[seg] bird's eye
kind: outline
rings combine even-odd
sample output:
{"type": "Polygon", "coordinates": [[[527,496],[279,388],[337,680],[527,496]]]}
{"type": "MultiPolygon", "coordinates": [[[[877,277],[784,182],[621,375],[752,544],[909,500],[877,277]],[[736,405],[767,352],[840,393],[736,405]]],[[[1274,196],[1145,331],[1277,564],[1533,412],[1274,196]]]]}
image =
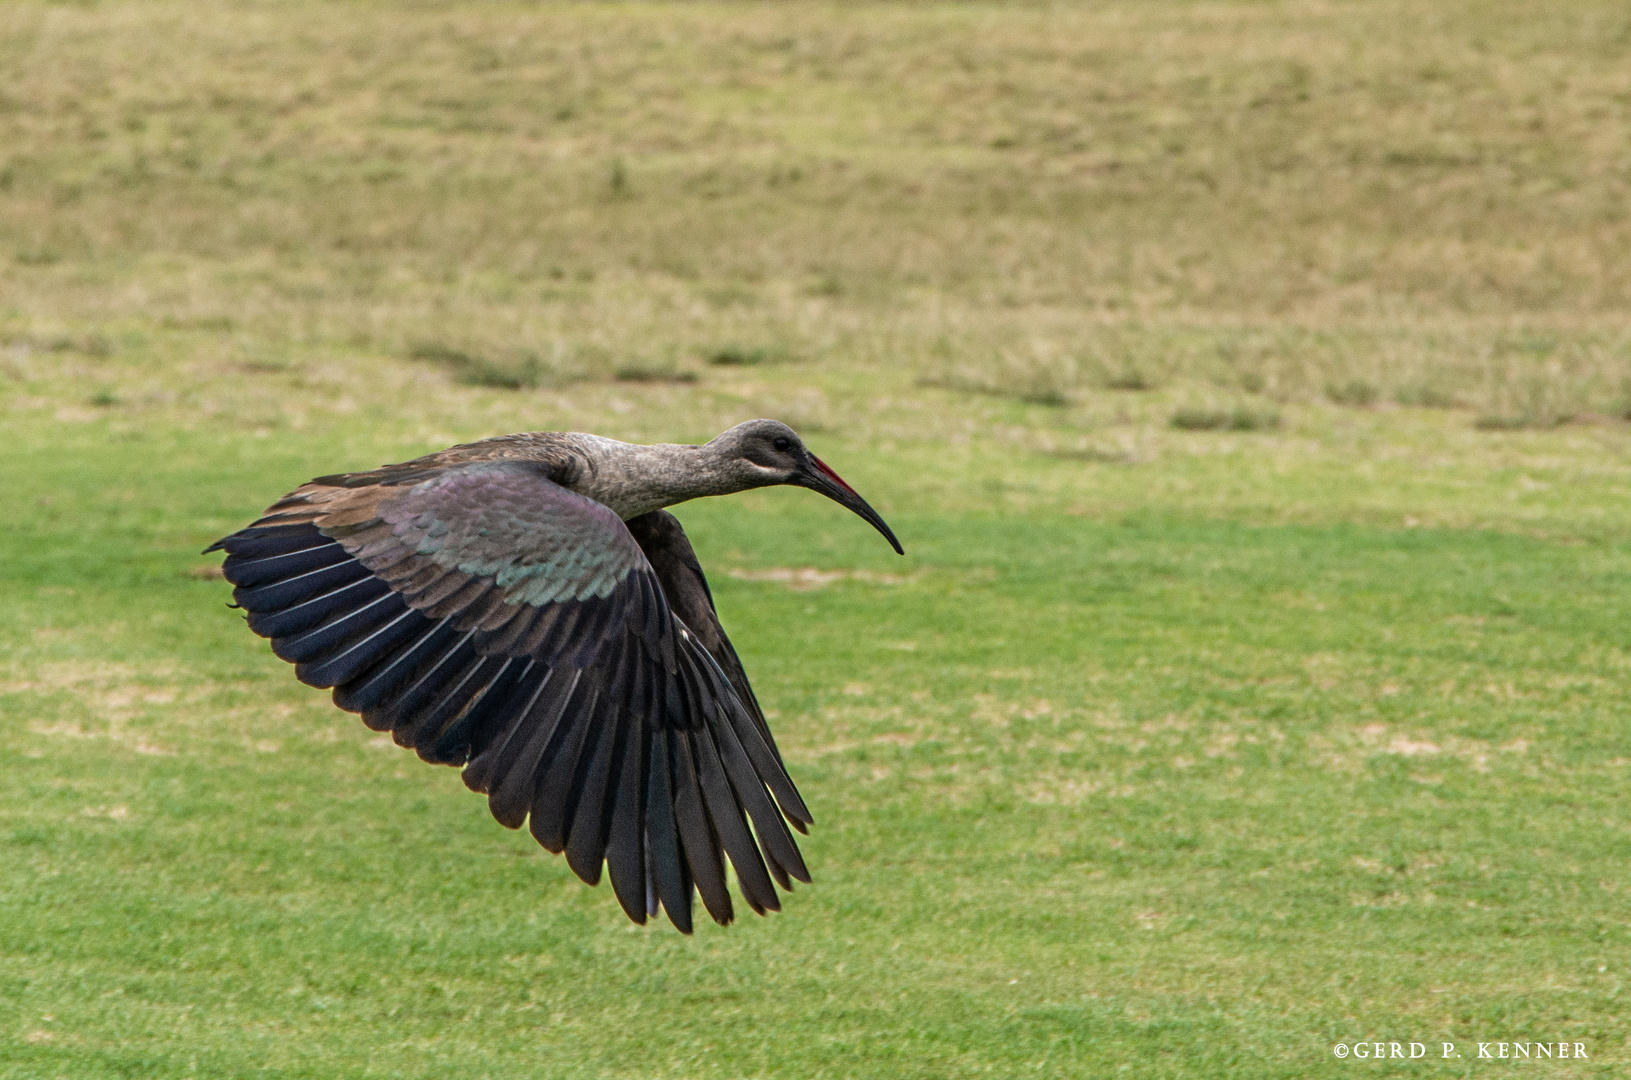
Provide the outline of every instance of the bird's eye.
{"type": "Polygon", "coordinates": [[[774,449],[780,452],[785,452],[790,450],[792,446],[791,441],[785,437],[777,437],[771,442],[774,449]]]}

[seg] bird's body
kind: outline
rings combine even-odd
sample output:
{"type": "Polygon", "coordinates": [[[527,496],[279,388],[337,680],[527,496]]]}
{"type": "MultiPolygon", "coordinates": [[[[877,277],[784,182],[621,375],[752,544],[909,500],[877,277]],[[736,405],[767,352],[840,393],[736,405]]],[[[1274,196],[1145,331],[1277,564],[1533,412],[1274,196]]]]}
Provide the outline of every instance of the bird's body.
{"type": "Polygon", "coordinates": [[[703,446],[641,446],[579,433],[527,433],[490,439],[374,470],[320,477],[273,504],[257,522],[214,545],[228,552],[223,570],[251,624],[309,685],[333,688],[335,702],[430,761],[464,766],[466,785],[488,795],[494,817],[513,828],[527,821],[534,836],[592,884],[606,865],[619,902],[637,923],[663,906],[677,927],[689,932],[693,887],[717,922],[732,919],[723,861],[734,865],[746,901],[758,912],[779,908],[776,889],[810,877],[786,824],[803,832],[812,819],[785,769],[736,654],[717,619],[703,573],[677,520],[661,509],[688,499],[777,484],[806,485],[852,508],[900,546],[875,512],[780,423],[750,420],[703,446]]]}

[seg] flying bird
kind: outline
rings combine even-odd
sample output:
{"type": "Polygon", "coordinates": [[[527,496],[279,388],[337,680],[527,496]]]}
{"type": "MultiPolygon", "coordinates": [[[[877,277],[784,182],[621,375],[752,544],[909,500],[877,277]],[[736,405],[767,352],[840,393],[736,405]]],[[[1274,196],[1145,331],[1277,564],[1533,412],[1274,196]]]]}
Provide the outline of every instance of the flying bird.
{"type": "Polygon", "coordinates": [[[593,886],[605,866],[618,902],[636,924],[662,909],[680,932],[691,933],[694,895],[721,925],[734,918],[723,863],[734,866],[743,898],[756,914],[781,908],[778,891],[811,879],[790,829],[805,833],[813,820],[786,769],[736,653],[718,620],[704,574],[678,520],[663,509],[690,499],[776,485],[799,485],[829,497],[871,523],[900,554],[901,545],[879,514],[781,422],[753,419],[701,445],[634,445],[586,433],[535,432],[491,438],[375,470],[319,477],[272,504],[257,521],[208,548],[227,552],[222,570],[249,622],[306,685],[332,689],[335,703],[429,762],[461,766],[467,787],[487,795],[493,817],[511,829],[527,823],[537,841],[593,886]]]}

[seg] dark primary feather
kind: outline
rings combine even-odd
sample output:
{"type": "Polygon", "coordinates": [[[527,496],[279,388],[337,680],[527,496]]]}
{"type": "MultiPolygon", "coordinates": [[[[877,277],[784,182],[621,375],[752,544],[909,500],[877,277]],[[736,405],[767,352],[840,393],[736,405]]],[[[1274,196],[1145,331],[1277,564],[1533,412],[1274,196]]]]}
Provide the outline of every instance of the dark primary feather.
{"type": "Polygon", "coordinates": [[[611,510],[554,482],[549,464],[491,453],[477,446],[368,473],[324,477],[274,504],[258,522],[216,544],[228,553],[223,570],[251,624],[310,686],[333,687],[334,701],[429,761],[463,766],[465,783],[488,796],[494,818],[514,829],[525,823],[542,846],[565,855],[574,873],[593,885],[606,867],[619,904],[636,923],[662,907],[677,928],[690,933],[693,890],[717,922],[733,919],[723,863],[730,860],[750,908],[761,913],[780,908],[777,889],[810,877],[786,824],[804,832],[811,817],[785,769],[736,654],[718,621],[705,578],[677,520],[661,510],[623,524],[611,510]]]}
{"type": "Polygon", "coordinates": [[[679,521],[667,511],[655,511],[625,523],[647,555],[672,608],[707,651],[731,686],[743,711],[732,710],[733,719],[746,715],[758,732],[758,738],[744,741],[760,772],[789,813],[788,820],[803,833],[814,820],[789,780],[783,787],[777,783],[786,776],[779,752],[739,659],[719,621],[705,576],[679,521]]]}

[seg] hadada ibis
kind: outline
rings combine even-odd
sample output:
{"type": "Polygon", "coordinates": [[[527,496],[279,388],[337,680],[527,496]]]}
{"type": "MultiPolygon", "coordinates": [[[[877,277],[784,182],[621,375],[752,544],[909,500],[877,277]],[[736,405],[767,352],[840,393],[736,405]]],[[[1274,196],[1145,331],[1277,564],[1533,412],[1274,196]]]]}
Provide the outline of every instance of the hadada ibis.
{"type": "Polygon", "coordinates": [[[746,904],[759,914],[781,907],[777,890],[811,878],[788,826],[803,833],[813,820],[786,769],[736,653],[720,625],[702,569],[677,519],[663,509],[686,500],[773,485],[798,485],[826,495],[871,523],[899,553],[903,549],[884,520],[784,423],[755,419],[732,428],[704,445],[636,445],[588,434],[541,432],[491,438],[371,471],[319,477],[274,503],[259,520],[210,547],[227,552],[223,570],[250,625],[308,686],[332,689],[335,703],[430,762],[462,766],[465,784],[488,797],[492,816],[509,828],[523,825],[587,883],[598,883],[604,863],[620,905],[637,924],[662,908],[679,931],[691,932],[693,892],[721,925],[734,917],[723,860],[734,866],[746,904]]]}

